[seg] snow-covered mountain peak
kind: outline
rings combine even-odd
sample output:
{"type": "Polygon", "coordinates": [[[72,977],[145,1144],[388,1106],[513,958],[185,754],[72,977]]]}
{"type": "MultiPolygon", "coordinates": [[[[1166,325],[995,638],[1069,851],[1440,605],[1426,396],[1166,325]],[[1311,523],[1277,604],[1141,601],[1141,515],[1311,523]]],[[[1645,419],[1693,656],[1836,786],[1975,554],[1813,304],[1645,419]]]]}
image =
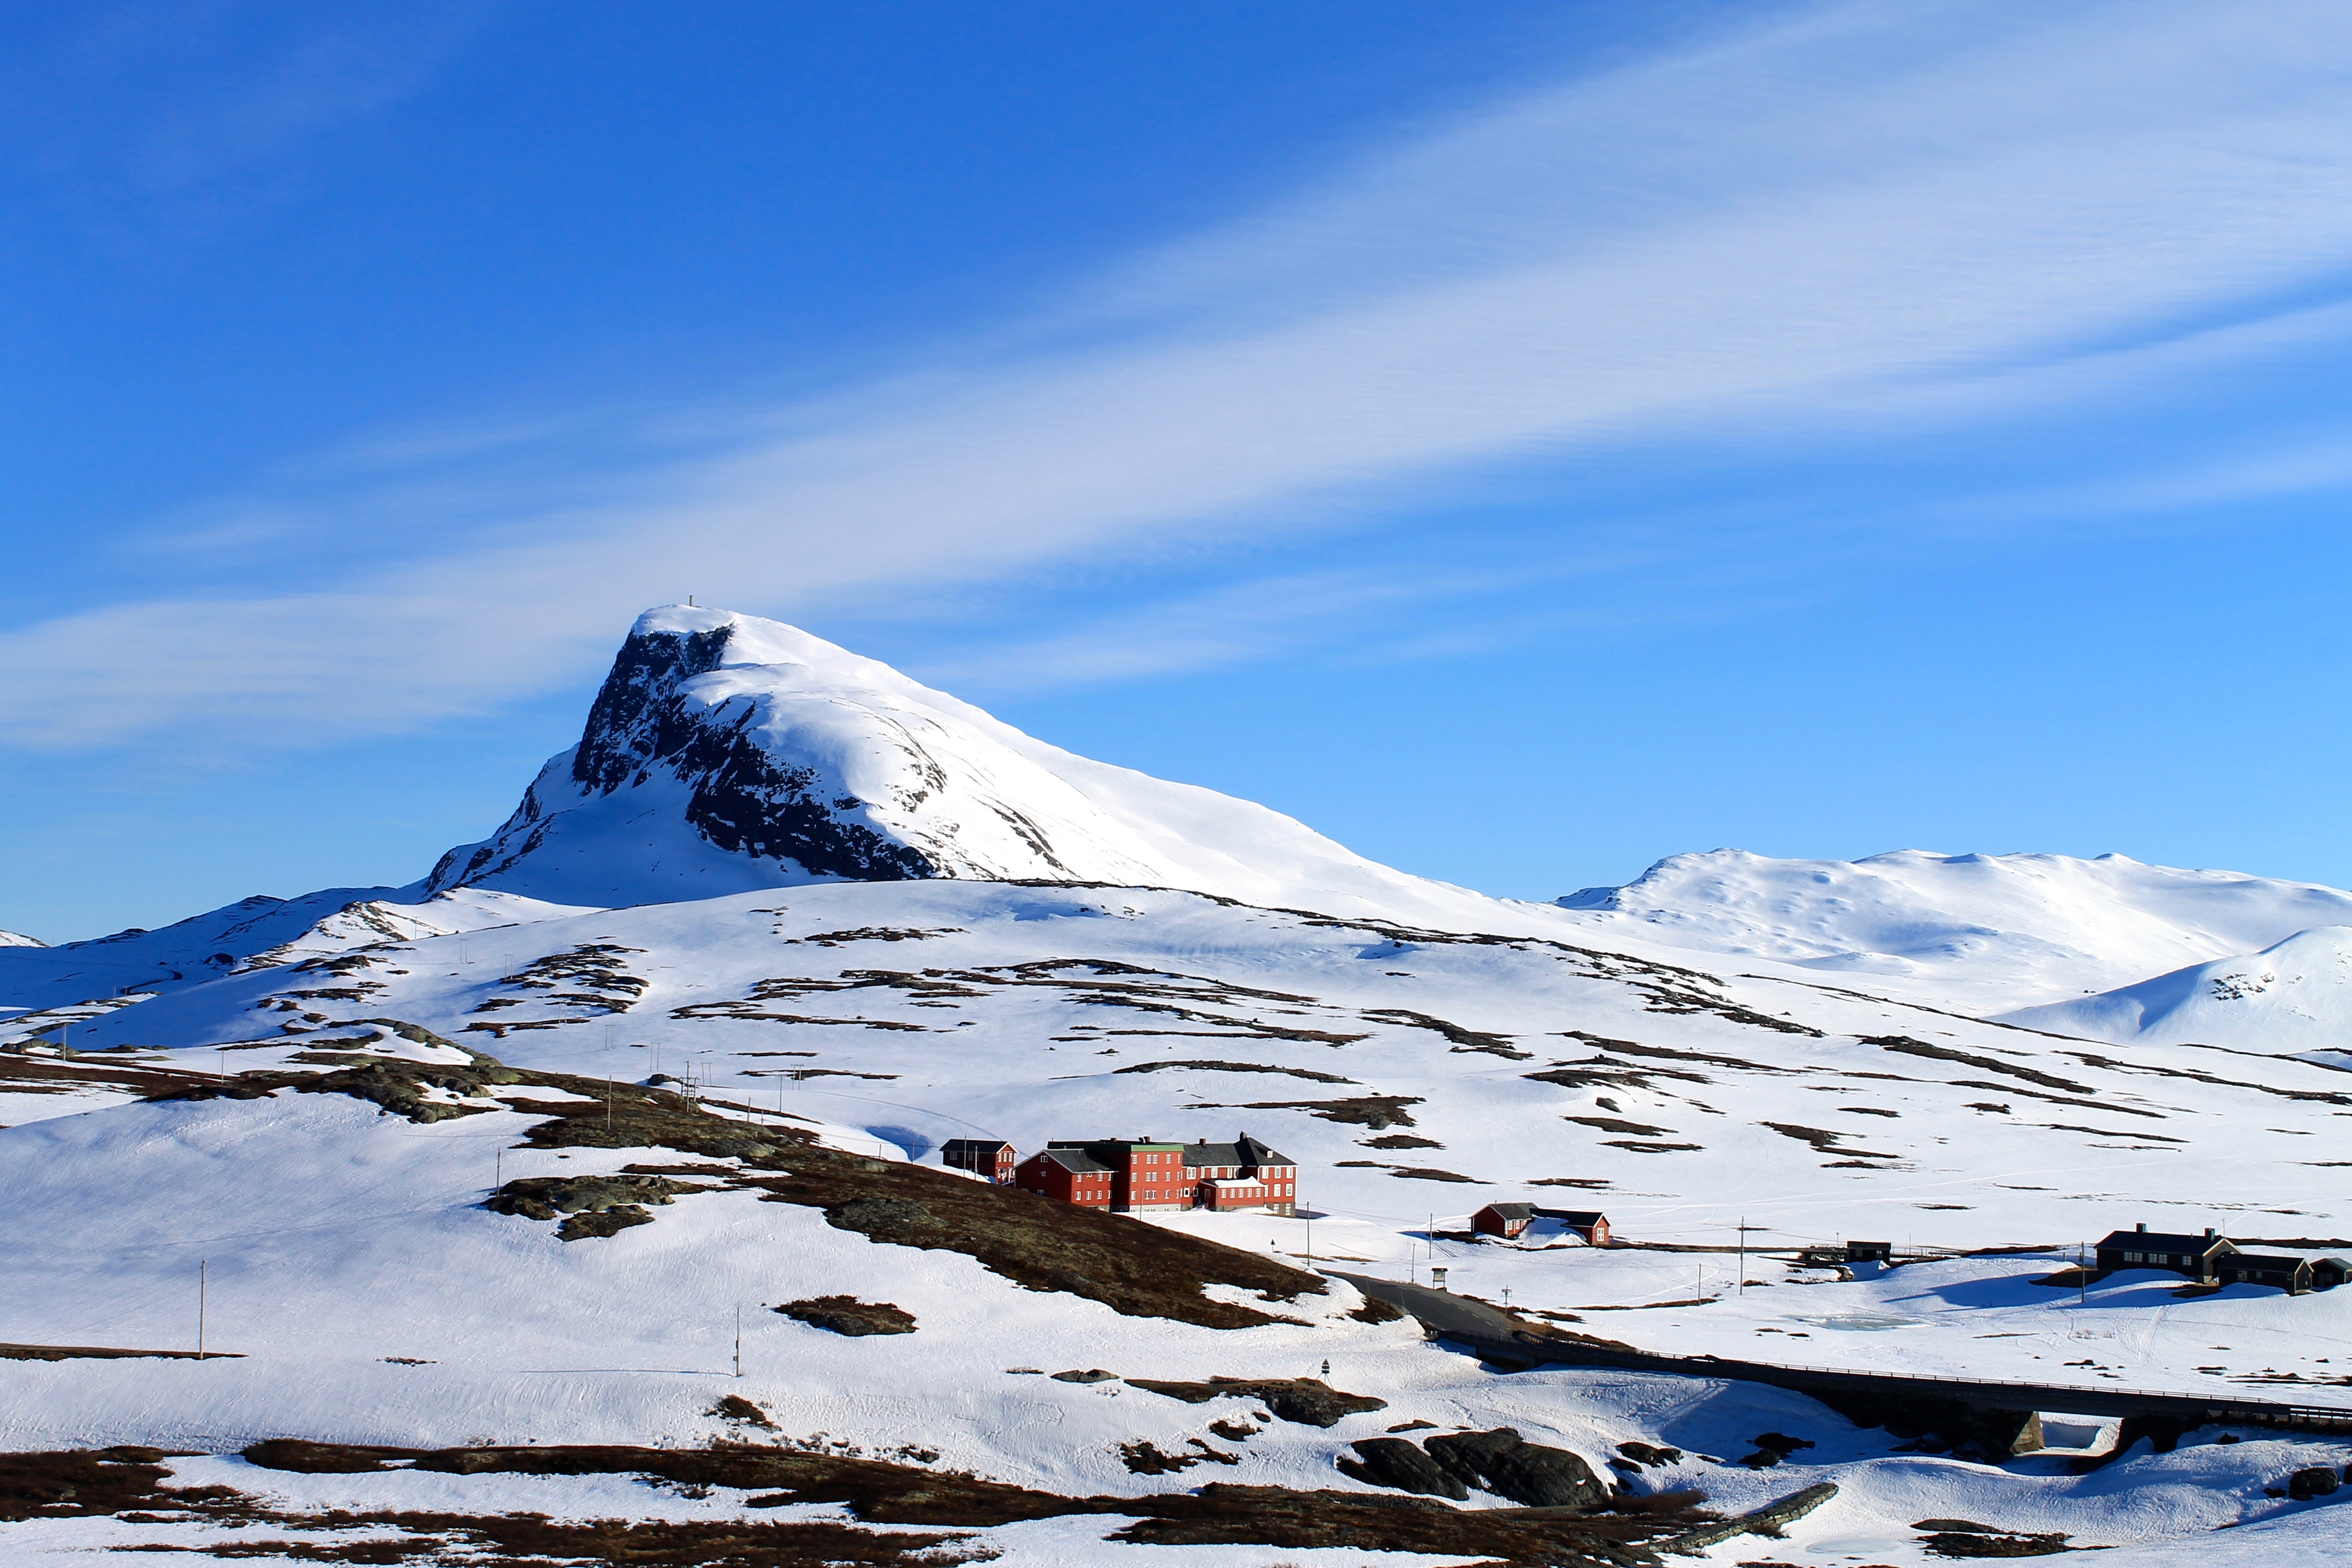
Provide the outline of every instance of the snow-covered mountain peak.
{"type": "Polygon", "coordinates": [[[592,709],[580,744],[549,762],[509,821],[489,839],[449,851],[427,881],[433,891],[476,885],[574,905],[671,901],[811,882],[942,878],[1171,886],[1248,900],[1455,923],[1473,909],[1488,923],[1504,905],[1378,866],[1264,806],[1087,760],[1037,741],[971,706],[792,626],[725,610],[670,605],[647,612],[634,625],[592,709]]]}
{"type": "Polygon", "coordinates": [[[2299,930],[2352,921],[2352,894],[2324,886],[2274,880],[2237,872],[2173,868],[2111,854],[2087,858],[2049,854],[1948,854],[1908,848],[1850,861],[1771,858],[1735,848],[1667,857],[1624,887],[1589,889],[1558,900],[1566,909],[1593,912],[1609,923],[1637,924],[1653,941],[1885,980],[1965,980],[1994,993],[2079,995],[2192,964],[2262,949],[2299,930]]]}

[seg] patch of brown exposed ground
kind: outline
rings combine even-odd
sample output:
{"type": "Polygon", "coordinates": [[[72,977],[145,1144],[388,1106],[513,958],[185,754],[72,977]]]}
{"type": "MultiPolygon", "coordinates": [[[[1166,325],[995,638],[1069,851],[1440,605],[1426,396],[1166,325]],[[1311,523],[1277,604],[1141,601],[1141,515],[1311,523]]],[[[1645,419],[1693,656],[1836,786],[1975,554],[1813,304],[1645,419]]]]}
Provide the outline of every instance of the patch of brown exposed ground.
{"type": "MultiPolygon", "coordinates": [[[[862,1522],[955,1530],[1071,1515],[1124,1515],[1136,1519],[1112,1539],[1150,1544],[1250,1544],[1295,1549],[1337,1547],[1485,1556],[1491,1564],[1652,1563],[1658,1560],[1641,1543],[1686,1529],[1706,1517],[1688,1508],[1592,1514],[1555,1508],[1455,1509],[1432,1500],[1216,1483],[1191,1491],[1135,1497],[1065,1497],[965,1475],[868,1460],[731,1445],[701,1450],[553,1446],[425,1451],[341,1447],[286,1440],[255,1446],[246,1455],[256,1465],[309,1471],[386,1468],[400,1461],[440,1473],[566,1475],[635,1473],[656,1476],[680,1486],[735,1489],[758,1493],[744,1500],[752,1508],[807,1503],[838,1503],[862,1522]]],[[[690,1562],[733,1563],[740,1559],[642,1556],[606,1559],[652,1564],[690,1562]]],[[[836,1561],[897,1563],[894,1557],[844,1557],[836,1561]]],[[[782,1557],[742,1561],[796,1563],[803,1559],[782,1557]]]]}

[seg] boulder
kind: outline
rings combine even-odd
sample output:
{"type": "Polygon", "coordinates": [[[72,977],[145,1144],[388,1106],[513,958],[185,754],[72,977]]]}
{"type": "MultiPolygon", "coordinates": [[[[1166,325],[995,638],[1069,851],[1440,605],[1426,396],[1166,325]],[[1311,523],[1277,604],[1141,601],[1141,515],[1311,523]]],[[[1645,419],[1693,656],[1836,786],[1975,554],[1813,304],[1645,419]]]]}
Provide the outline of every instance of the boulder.
{"type": "Polygon", "coordinates": [[[1438,1466],[1465,1483],[1527,1506],[1590,1509],[1606,1506],[1611,1493],[1581,1458],[1567,1450],[1526,1443],[1516,1429],[1506,1427],[1481,1433],[1455,1434],[1427,1439],[1426,1451],[1438,1466]]]}
{"type": "Polygon", "coordinates": [[[915,1316],[893,1303],[865,1302],[847,1295],[832,1295],[791,1302],[775,1307],[773,1310],[791,1319],[838,1334],[854,1337],[913,1332],[918,1325],[915,1316]]]}
{"type": "Polygon", "coordinates": [[[1387,1408],[1385,1400],[1336,1390],[1318,1379],[1250,1379],[1217,1377],[1204,1383],[1129,1378],[1130,1384],[1159,1394],[1197,1404],[1223,1396],[1256,1399],[1276,1416],[1292,1423],[1328,1428],[1348,1415],[1387,1408]]]}
{"type": "Polygon", "coordinates": [[[1339,1457],[1336,1465],[1342,1473],[1371,1485],[1461,1501],[1468,1500],[1468,1488],[1412,1443],[1401,1437],[1386,1436],[1356,1441],[1351,1445],[1360,1458],[1339,1457]]]}
{"type": "Polygon", "coordinates": [[[2287,1492],[2291,1499],[2304,1500],[2334,1494],[2343,1484],[2335,1468],[2324,1467],[2313,1467],[2296,1470],[2288,1479],[2287,1492]]]}

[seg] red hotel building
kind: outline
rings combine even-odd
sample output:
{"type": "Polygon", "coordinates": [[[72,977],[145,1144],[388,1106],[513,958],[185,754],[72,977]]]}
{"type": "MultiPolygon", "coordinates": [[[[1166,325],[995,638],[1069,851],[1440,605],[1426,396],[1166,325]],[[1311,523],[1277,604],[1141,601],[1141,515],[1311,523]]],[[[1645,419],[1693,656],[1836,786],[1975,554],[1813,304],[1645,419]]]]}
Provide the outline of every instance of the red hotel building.
{"type": "Polygon", "coordinates": [[[1258,1208],[1287,1215],[1295,1211],[1297,1163],[1244,1132],[1232,1143],[1177,1143],[1149,1139],[1057,1141],[1016,1167],[1013,1184],[1068,1202],[1120,1212],[1258,1208]]]}

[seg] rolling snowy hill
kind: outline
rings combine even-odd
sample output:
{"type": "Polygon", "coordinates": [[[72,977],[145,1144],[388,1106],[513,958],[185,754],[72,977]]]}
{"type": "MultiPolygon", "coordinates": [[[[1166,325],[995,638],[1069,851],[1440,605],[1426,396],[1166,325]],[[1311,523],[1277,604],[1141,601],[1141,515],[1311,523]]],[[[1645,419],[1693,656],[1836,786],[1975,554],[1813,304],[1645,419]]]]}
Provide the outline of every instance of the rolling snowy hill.
{"type": "MultiPolygon", "coordinates": [[[[930,879],[818,885],[285,953],[92,1019],[78,1057],[17,1056],[0,1108],[0,1186],[26,1197],[0,1298],[0,1340],[177,1346],[188,1338],[191,1265],[209,1268],[213,1342],[247,1358],[232,1363],[65,1362],[29,1367],[0,1406],[0,1441],[17,1448],[128,1442],[227,1454],[266,1436],[430,1447],[486,1442],[696,1444],[733,1433],[713,1400],[739,1393],[786,1437],[884,1454],[923,1447],[945,1465],[1061,1494],[1166,1489],[1201,1478],[1132,1474],[1121,1453],[1217,1454],[1218,1479],[1346,1489],[1332,1458],[1402,1422],[1516,1430],[1605,1466],[1613,1444],[1640,1441],[1722,1457],[1759,1431],[1793,1432],[1818,1449],[1766,1474],[1692,1460],[1668,1476],[1744,1507],[1832,1478],[1844,1490],[1808,1539],[1866,1541],[1872,1562],[1906,1561],[1910,1520],[1958,1514],[2134,1548],[2276,1513],[2261,1489],[2326,1442],[2195,1443],[2075,1478],[2056,1459],[1991,1468],[1924,1453],[1772,1391],[1630,1374],[1493,1374],[1396,1325],[1360,1322],[1347,1289],[1278,1309],[1290,1321],[1225,1330],[1122,1313],[1083,1292],[1017,1286],[946,1240],[887,1243],[838,1219],[856,1186],[775,1206],[771,1160],[657,1129],[600,1139],[600,1089],[663,1075],[694,1081],[719,1127],[927,1163],[948,1136],[1257,1135],[1301,1160],[1312,1224],[1272,1216],[1169,1215],[1148,1223],[1254,1253],[1390,1274],[1445,1263],[1456,1289],[1571,1317],[1629,1343],[1905,1370],[2042,1377],[2083,1359],[2138,1387],[2336,1381],[2330,1351],[2352,1328],[2352,1291],[2290,1300],[2244,1287],[2189,1304],[2136,1275],[2095,1292],[2087,1310],[2033,1284],[2074,1241],[2140,1217],[2255,1235],[2336,1237],[2352,1214],[2327,1142],[2352,1102],[2352,1075],[2290,1056],[2219,1062],[2194,1047],[2098,1048],[1773,978],[1743,979],[1530,937],[1483,937],[1244,906],[1186,892],[930,879]],[[1330,1426],[1231,1426],[1238,1411],[1017,1371],[1105,1368],[1128,1379],[1297,1376],[1329,1362],[1331,1385],[1386,1404],[1330,1426]],[[492,1184],[656,1171],[689,1187],[619,1234],[561,1240],[551,1225],[481,1206],[492,1184]],[[2043,1246],[2041,1256],[1962,1259],[1844,1286],[1759,1252],[1853,1232],[1948,1246],[2043,1246]],[[1607,1209],[1630,1247],[1499,1247],[1447,1237],[1483,1202],[1528,1199],[1607,1209]],[[906,1344],[839,1341],[763,1309],[839,1291],[898,1306],[919,1324],[906,1344]],[[427,1123],[405,1121],[383,1089],[401,1063],[462,1070],[465,1047],[551,1082],[426,1092],[427,1123]],[[345,1091],[151,1103],[155,1074],[229,1087],[349,1072],[345,1091]],[[726,1375],[735,1306],[751,1315],[743,1380],[726,1375]],[[563,1138],[533,1131],[570,1108],[563,1138]],[[1749,1266],[1729,1272],[1743,1222],[1749,1266]]],[[[467,1507],[611,1506],[555,1488],[481,1482],[467,1507]]],[[[1102,1562],[1100,1532],[1044,1544],[991,1536],[1019,1563],[1102,1562]]],[[[282,1488],[244,1468],[224,1484],[282,1488]]]]}
{"type": "Polygon", "coordinates": [[[2260,1042],[2272,1050],[2328,1051],[2352,1058],[2352,926],[2337,925],[2300,931],[2255,953],[2196,964],[2100,994],[2009,1014],[2006,1020],[2037,1028],[2111,1040],[2169,1044],[2260,1042]]]}
{"type": "Polygon", "coordinates": [[[1565,909],[1591,912],[1600,930],[1637,930],[1650,941],[1736,957],[1767,959],[1916,996],[1940,992],[1986,1012],[2072,997],[2266,947],[2308,928],[2352,923],[2352,892],[2225,871],[2176,869],[2111,854],[2090,859],[2042,854],[1949,855],[1906,849],[1853,861],[1776,859],[1734,849],[1668,857],[1623,887],[1587,889],[1559,900],[1565,909]]]}

